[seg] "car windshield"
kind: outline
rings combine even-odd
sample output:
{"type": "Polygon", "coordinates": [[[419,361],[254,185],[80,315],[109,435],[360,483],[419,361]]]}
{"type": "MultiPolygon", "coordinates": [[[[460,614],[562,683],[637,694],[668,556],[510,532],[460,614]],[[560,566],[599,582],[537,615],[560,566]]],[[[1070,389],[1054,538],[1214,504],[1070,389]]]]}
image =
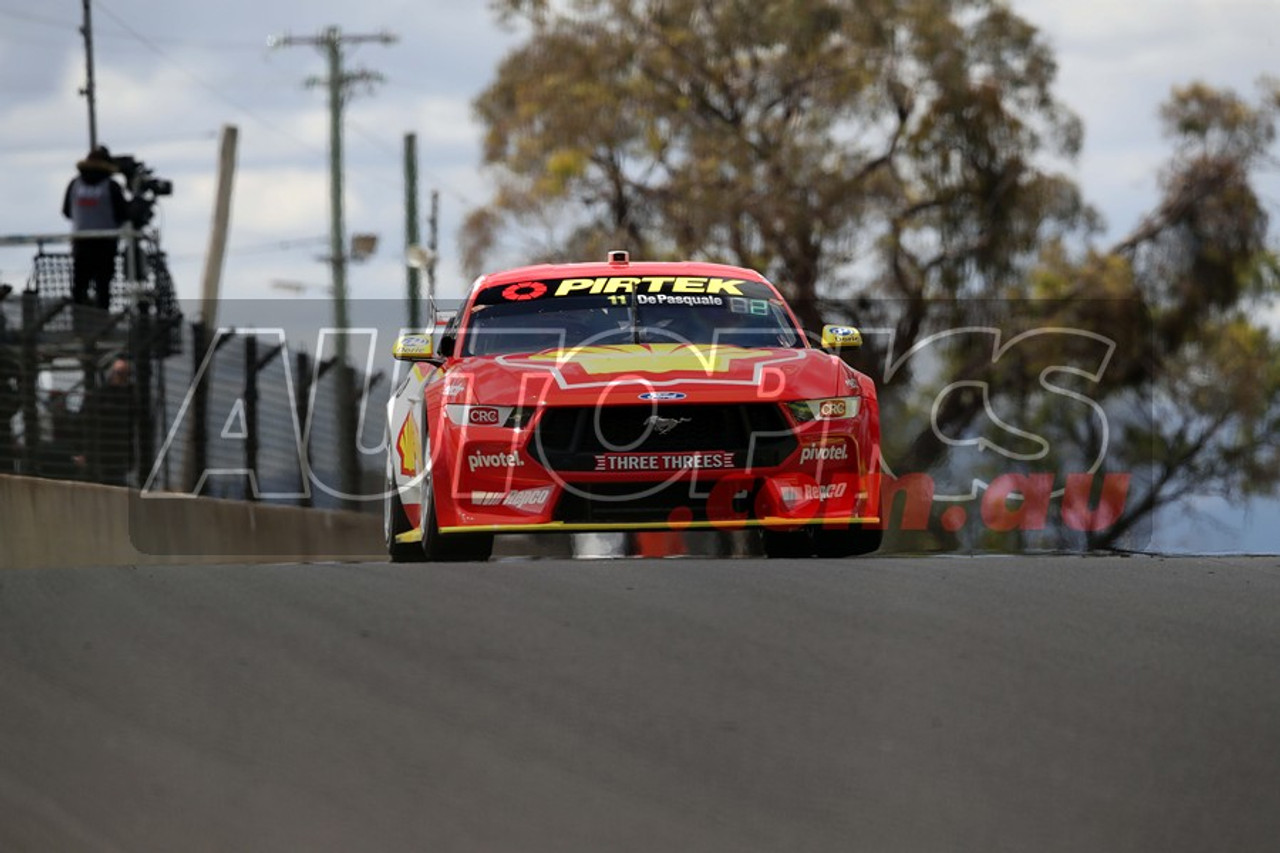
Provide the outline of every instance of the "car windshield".
{"type": "Polygon", "coordinates": [[[804,347],[803,340],[776,293],[763,283],[735,279],[651,277],[618,279],[602,278],[528,282],[490,288],[478,294],[470,307],[463,345],[463,355],[489,355],[534,352],[555,349],[625,344],[684,343],[779,348],[804,347]]]}

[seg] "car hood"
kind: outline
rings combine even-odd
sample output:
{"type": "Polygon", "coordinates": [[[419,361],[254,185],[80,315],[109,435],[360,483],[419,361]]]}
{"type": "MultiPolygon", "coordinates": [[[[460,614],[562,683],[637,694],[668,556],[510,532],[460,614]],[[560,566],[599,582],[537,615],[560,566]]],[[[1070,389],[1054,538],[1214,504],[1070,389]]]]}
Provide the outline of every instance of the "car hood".
{"type": "Polygon", "coordinates": [[[450,366],[446,387],[454,389],[452,396],[461,403],[462,387],[470,386],[469,399],[486,404],[528,405],[540,402],[552,405],[618,405],[665,399],[696,403],[810,399],[848,393],[839,360],[816,349],[766,349],[684,344],[640,344],[585,347],[528,354],[466,358],[450,366]]]}

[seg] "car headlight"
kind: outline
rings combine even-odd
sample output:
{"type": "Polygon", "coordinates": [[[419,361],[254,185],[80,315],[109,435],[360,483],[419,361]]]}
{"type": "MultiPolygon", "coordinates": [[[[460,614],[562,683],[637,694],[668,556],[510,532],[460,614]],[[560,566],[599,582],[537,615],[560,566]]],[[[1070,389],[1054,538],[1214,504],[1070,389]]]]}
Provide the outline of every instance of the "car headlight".
{"type": "Polygon", "coordinates": [[[851,396],[787,402],[787,406],[793,418],[800,423],[831,420],[849,419],[857,417],[860,411],[860,397],[851,396]]]}
{"type": "Polygon", "coordinates": [[[446,404],[445,408],[446,414],[450,421],[459,426],[488,426],[521,429],[528,424],[536,410],[532,407],[510,406],[497,406],[466,404],[446,404]]]}

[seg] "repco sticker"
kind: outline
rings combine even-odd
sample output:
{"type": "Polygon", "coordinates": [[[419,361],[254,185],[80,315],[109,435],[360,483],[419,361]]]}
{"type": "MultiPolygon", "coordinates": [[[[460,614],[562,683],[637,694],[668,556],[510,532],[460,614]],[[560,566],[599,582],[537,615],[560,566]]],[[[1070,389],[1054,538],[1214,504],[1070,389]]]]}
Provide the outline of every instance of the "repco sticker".
{"type": "Polygon", "coordinates": [[[803,486],[782,486],[781,493],[783,500],[790,504],[805,500],[819,500],[823,501],[840,498],[846,493],[848,484],[843,482],[822,485],[816,484],[807,484],[803,486]]]}
{"type": "Polygon", "coordinates": [[[849,457],[849,449],[846,444],[823,445],[811,444],[805,446],[801,453],[800,464],[813,461],[847,461],[849,457]]]}
{"type": "Polygon", "coordinates": [[[468,455],[468,465],[470,473],[480,469],[519,467],[524,464],[521,458],[517,453],[513,452],[500,452],[490,453],[476,452],[468,455]]]}
{"type": "Polygon", "coordinates": [[[551,486],[546,486],[538,487],[515,491],[508,493],[502,502],[504,506],[517,509],[534,512],[540,511],[547,503],[551,495],[551,486]]]}
{"type": "Polygon", "coordinates": [[[530,512],[539,512],[550,499],[552,490],[550,486],[541,486],[507,493],[487,491],[471,491],[470,496],[470,502],[476,506],[486,507],[503,506],[530,512]]]}

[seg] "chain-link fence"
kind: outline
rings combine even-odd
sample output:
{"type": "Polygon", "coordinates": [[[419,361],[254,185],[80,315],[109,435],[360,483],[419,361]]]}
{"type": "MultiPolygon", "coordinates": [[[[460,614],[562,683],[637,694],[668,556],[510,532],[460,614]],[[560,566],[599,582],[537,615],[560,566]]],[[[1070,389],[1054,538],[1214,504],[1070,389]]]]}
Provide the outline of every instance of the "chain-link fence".
{"type": "Polygon", "coordinates": [[[291,344],[283,329],[272,331],[224,326],[209,332],[196,323],[187,328],[189,358],[168,361],[155,379],[159,400],[152,414],[157,445],[142,456],[151,466],[138,469],[138,485],[150,492],[163,491],[306,506],[361,508],[373,503],[367,496],[381,496],[388,385],[382,374],[343,369],[335,356],[291,344]],[[349,448],[342,438],[341,419],[344,406],[357,414],[356,446],[349,448]]]}
{"type": "MultiPolygon", "coordinates": [[[[382,492],[386,404],[391,382],[375,369],[375,349],[389,350],[396,323],[379,323],[346,336],[346,344],[324,325],[329,303],[308,301],[219,303],[225,323],[209,329],[189,318],[199,315],[199,306],[177,304],[162,254],[152,246],[132,260],[121,254],[110,312],[71,303],[71,256],[38,250],[27,286],[0,289],[0,472],[130,486],[144,490],[329,508],[374,509],[382,492]],[[355,369],[341,351],[360,356],[365,369],[355,369]],[[126,269],[140,277],[131,283],[122,280],[126,269]]],[[[396,314],[401,306],[383,302],[373,314],[396,314]]]]}

